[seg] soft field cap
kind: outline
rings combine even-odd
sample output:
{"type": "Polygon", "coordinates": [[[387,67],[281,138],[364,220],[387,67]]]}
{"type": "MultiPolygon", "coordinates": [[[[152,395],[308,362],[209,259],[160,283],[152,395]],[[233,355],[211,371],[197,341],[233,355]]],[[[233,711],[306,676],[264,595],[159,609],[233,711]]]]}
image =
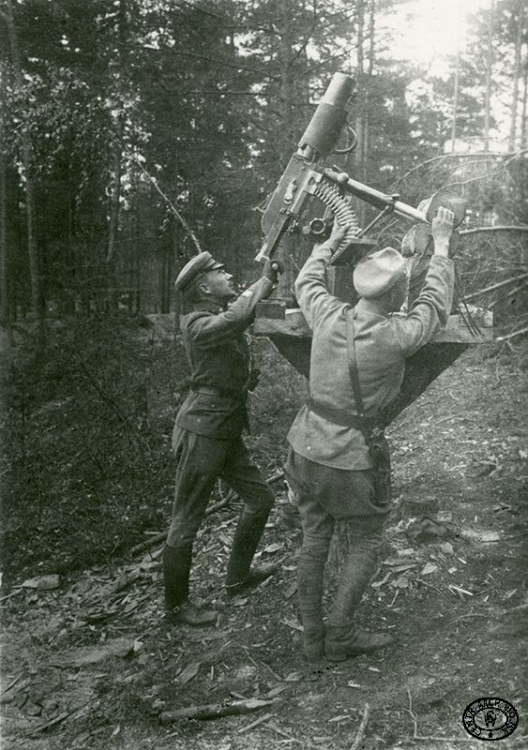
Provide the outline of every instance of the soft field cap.
{"type": "Polygon", "coordinates": [[[209,271],[223,268],[225,265],[217,261],[207,252],[202,252],[190,260],[182,269],[178,275],[175,282],[175,288],[181,292],[185,292],[202,276],[209,271]]]}
{"type": "Polygon", "coordinates": [[[387,247],[364,257],[358,263],[353,274],[353,280],[354,286],[359,296],[369,299],[378,297],[389,291],[406,274],[406,264],[404,259],[397,250],[387,247]]]}

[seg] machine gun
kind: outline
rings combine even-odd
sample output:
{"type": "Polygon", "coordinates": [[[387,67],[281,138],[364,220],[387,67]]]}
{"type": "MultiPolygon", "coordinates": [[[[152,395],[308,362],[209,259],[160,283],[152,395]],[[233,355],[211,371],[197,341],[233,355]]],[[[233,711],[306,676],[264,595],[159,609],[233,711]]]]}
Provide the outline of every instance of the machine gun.
{"type": "MultiPolygon", "coordinates": [[[[414,258],[409,284],[408,307],[412,305],[424,282],[432,250],[431,223],[439,206],[449,207],[455,213],[455,227],[464,220],[466,201],[453,192],[442,190],[423,201],[415,208],[401,201],[398,195],[388,195],[355,180],[337,167],[325,166],[324,161],[332,153],[351,152],[354,142],[340,152],[335,148],[345,127],[354,85],[352,77],[336,73],[277,185],[263,209],[262,224],[265,239],[256,261],[281,259],[286,269],[273,296],[257,305],[254,333],[269,338],[281,354],[303,375],[309,375],[312,332],[293,297],[293,281],[310,252],[309,243],[301,241],[304,234],[311,241],[324,239],[334,215],[348,229],[345,238],[333,256],[327,277],[329,292],[352,305],[358,300],[353,284],[354,263],[377,244],[365,236],[384,216],[393,214],[413,223],[403,242],[402,253],[414,258]],[[365,229],[361,229],[352,205],[353,196],[381,210],[365,229]]],[[[433,340],[409,359],[400,395],[382,414],[382,422],[387,425],[403,408],[416,399],[441,372],[452,364],[467,347],[493,338],[492,315],[486,310],[470,311],[462,298],[459,294],[445,330],[436,333],[433,340]]],[[[452,237],[453,246],[457,239],[455,231],[452,237]]]]}
{"type": "Polygon", "coordinates": [[[314,240],[323,240],[334,215],[347,229],[346,235],[331,261],[331,265],[348,265],[355,262],[377,244],[365,236],[381,218],[393,213],[414,223],[425,225],[424,230],[415,237],[414,250],[418,244],[422,250],[427,246],[430,223],[440,205],[450,208],[455,214],[455,227],[461,223],[465,215],[466,201],[453,192],[441,190],[428,200],[426,210],[419,210],[401,201],[398,195],[388,195],[355,180],[337,167],[325,167],[324,160],[332,153],[350,153],[354,148],[358,139],[349,127],[354,140],[348,147],[338,150],[336,145],[346,124],[347,116],[354,89],[354,79],[342,73],[335,73],[307,128],[263,212],[262,225],[265,240],[256,258],[258,262],[275,257],[283,236],[300,230],[314,240]],[[350,199],[352,195],[380,209],[381,213],[364,229],[360,228],[350,199]],[[314,212],[320,211],[321,215],[313,217],[314,212]]]}

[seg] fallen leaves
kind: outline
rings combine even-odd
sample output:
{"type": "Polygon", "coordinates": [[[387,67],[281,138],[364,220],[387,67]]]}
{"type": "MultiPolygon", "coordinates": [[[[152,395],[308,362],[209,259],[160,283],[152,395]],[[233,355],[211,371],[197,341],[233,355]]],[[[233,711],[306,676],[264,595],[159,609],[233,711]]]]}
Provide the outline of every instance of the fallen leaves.
{"type": "Polygon", "coordinates": [[[300,682],[302,679],[302,674],[299,672],[290,672],[285,678],[284,676],[284,681],[287,682],[300,682]]]}
{"type": "Polygon", "coordinates": [[[372,582],[371,586],[374,588],[379,588],[383,586],[391,577],[391,573],[390,571],[386,573],[386,574],[381,580],[372,582]]]}
{"type": "Polygon", "coordinates": [[[198,661],[190,664],[184,669],[176,679],[179,684],[183,685],[187,683],[195,677],[198,673],[203,663],[198,661]]]}
{"type": "Polygon", "coordinates": [[[41,724],[35,728],[33,732],[34,734],[43,732],[53,727],[62,722],[76,712],[74,711],[66,711],[61,713],[55,717],[41,724]]]}
{"type": "Polygon", "coordinates": [[[141,641],[128,638],[120,638],[107,641],[103,645],[79,647],[63,652],[61,658],[54,661],[54,665],[61,668],[68,667],[79,667],[97,663],[111,657],[119,657],[124,658],[139,652],[143,646],[141,641]]]}
{"type": "Polygon", "coordinates": [[[288,685],[280,685],[270,690],[267,694],[267,698],[272,698],[276,697],[288,689],[288,685]]]}
{"type": "Polygon", "coordinates": [[[60,584],[60,580],[59,575],[55,574],[50,575],[45,575],[26,580],[21,585],[22,588],[33,589],[39,591],[44,591],[57,589],[60,584]]]}
{"type": "Polygon", "coordinates": [[[240,734],[247,732],[252,730],[258,726],[268,721],[273,717],[273,713],[268,713],[247,725],[242,727],[238,730],[240,734]]]}
{"type": "Polygon", "coordinates": [[[268,554],[272,554],[277,552],[283,549],[284,545],[281,543],[273,543],[265,547],[263,551],[268,554]]]}
{"type": "MultiPolygon", "coordinates": [[[[456,574],[463,575],[463,571],[449,563],[449,558],[456,555],[453,543],[439,540],[446,533],[453,533],[439,521],[458,523],[453,511],[438,511],[436,518],[424,517],[409,519],[406,523],[403,519],[395,528],[396,533],[395,540],[403,533],[417,542],[429,541],[428,547],[396,548],[396,555],[386,558],[381,564],[381,570],[385,568],[384,575],[371,583],[371,587],[377,591],[378,598],[384,598],[384,587],[395,590],[395,595],[388,606],[391,610],[399,593],[411,589],[416,583],[432,589],[441,594],[444,589],[459,599],[465,601],[476,594],[460,583],[448,584],[445,589],[443,580],[436,585],[424,580],[424,576],[434,580],[435,575],[443,571],[451,576],[456,574]]],[[[494,542],[501,538],[499,532],[489,529],[476,528],[466,529],[458,524],[456,536],[469,541],[494,542]]],[[[463,557],[456,556],[463,565],[468,563],[463,557]]],[[[478,524],[478,518],[475,514],[474,523],[478,524]]]]}
{"type": "MultiPolygon", "coordinates": [[[[167,647],[159,647],[162,592],[160,581],[159,550],[136,564],[100,568],[83,574],[74,588],[61,587],[60,595],[44,588],[23,588],[20,597],[36,596],[37,607],[26,607],[27,616],[39,615],[27,626],[40,649],[56,660],[62,644],[105,648],[104,638],[132,635],[122,654],[85,668],[64,670],[65,688],[46,703],[50,712],[31,717],[31,725],[43,727],[42,732],[57,731],[57,748],[75,725],[74,714],[61,718],[71,707],[67,689],[76,690],[86,675],[109,671],[101,686],[104,697],[110,696],[116,704],[101,707],[105,722],[104,735],[96,742],[89,739],[101,718],[97,709],[85,721],[91,729],[82,742],[76,738],[68,747],[90,747],[101,744],[125,743],[135,716],[122,723],[121,689],[124,701],[152,693],[150,679],[155,679],[163,690],[148,698],[156,716],[166,710],[173,693],[182,704],[228,701],[235,678],[242,698],[273,698],[288,690],[283,717],[296,740],[314,742],[313,734],[328,732],[325,747],[333,746],[336,734],[351,729],[360,715],[350,705],[359,706],[361,692],[383,681],[392,708],[392,690],[406,680],[388,656],[380,671],[366,669],[374,660],[355,660],[348,669],[339,667],[318,677],[322,703],[313,702],[314,710],[298,712],[296,700],[314,687],[299,671],[301,662],[299,635],[302,629],[296,617],[296,556],[300,540],[283,539],[282,526],[268,527],[261,555],[286,555],[285,564],[269,589],[227,607],[219,630],[188,634],[184,629],[171,631],[167,647]],[[245,659],[239,647],[249,643],[250,653],[259,657],[256,677],[249,671],[246,680],[239,666],[245,659]],[[38,618],[50,625],[55,611],[62,613],[54,633],[35,639],[38,618]],[[325,723],[321,716],[336,718],[335,723],[325,723]],[[363,684],[351,680],[352,673],[363,679],[363,684]],[[138,637],[150,627],[151,638],[138,637]],[[148,668],[142,669],[141,658],[149,660],[148,668]],[[282,674],[271,679],[272,667],[282,674]],[[335,697],[349,699],[340,706],[335,697]],[[212,636],[221,640],[205,645],[212,636]],[[54,641],[61,630],[66,634],[54,641]],[[53,710],[53,699],[60,704],[53,710]],[[117,683],[116,673],[124,678],[117,683]]],[[[421,624],[431,637],[419,644],[418,671],[437,655],[447,674],[460,666],[459,650],[451,654],[447,646],[457,646],[470,634],[471,618],[488,618],[498,603],[511,608],[521,600],[522,584],[513,578],[501,587],[506,571],[492,568],[496,581],[481,580],[474,559],[486,555],[485,541],[497,541],[496,528],[508,537],[519,506],[516,495],[490,481],[493,491],[484,497],[486,478],[476,490],[466,476],[451,477],[448,472],[460,459],[472,463],[471,450],[480,451],[480,446],[463,447],[458,455],[445,451],[445,465],[432,456],[425,468],[421,461],[429,461],[427,437],[420,455],[420,475],[410,487],[404,475],[405,501],[390,518],[403,518],[401,525],[389,526],[388,553],[369,592],[372,599],[384,598],[384,603],[368,602],[413,643],[422,637],[421,624]],[[421,519],[428,512],[434,525],[415,527],[416,536],[406,535],[409,512],[421,519]],[[447,630],[446,616],[461,620],[461,626],[447,630]],[[446,526],[450,536],[429,532],[446,526]],[[390,601],[400,609],[390,610],[390,601]],[[490,604],[482,605],[489,593],[490,604]]],[[[193,583],[199,596],[215,595],[223,584],[224,554],[231,542],[235,518],[218,524],[221,539],[208,529],[199,540],[193,583]]],[[[223,742],[213,735],[219,750],[228,750],[244,740],[253,746],[263,744],[261,733],[272,734],[272,714],[269,708],[252,715],[221,720],[227,725],[223,742]]],[[[5,709],[16,713],[17,687],[22,687],[17,700],[35,712],[24,676],[4,695],[9,704],[5,709]]],[[[490,552],[501,561],[501,545],[492,545],[490,552]]],[[[26,575],[32,580],[43,569],[37,568],[26,575]]],[[[404,459],[411,470],[414,452],[404,459]]],[[[181,727],[175,725],[177,741],[181,742],[181,727]]],[[[526,464],[516,463],[518,473],[524,471],[526,464]]],[[[155,739],[156,730],[149,725],[148,730],[155,739]]],[[[10,667],[14,676],[21,666],[10,667]]],[[[373,736],[364,742],[377,742],[373,736]]]]}
{"type": "Polygon", "coordinates": [[[301,632],[303,631],[302,625],[295,621],[287,618],[283,618],[282,621],[285,625],[294,630],[301,632]]]}
{"type": "Polygon", "coordinates": [[[245,714],[262,708],[271,705],[274,701],[259,699],[251,699],[215,704],[196,705],[169,711],[165,711],[160,714],[160,720],[162,724],[167,724],[186,719],[206,720],[220,718],[225,716],[245,714]]]}
{"type": "Polygon", "coordinates": [[[296,580],[295,580],[289,584],[285,591],[284,596],[286,600],[290,600],[293,596],[297,591],[298,585],[296,580]]]}
{"type": "Polygon", "coordinates": [[[466,596],[472,597],[474,594],[470,591],[461,587],[457,586],[453,584],[449,584],[447,588],[452,593],[456,595],[464,601],[466,596]]]}
{"type": "Polygon", "coordinates": [[[426,516],[420,519],[412,521],[408,526],[406,530],[406,534],[408,538],[418,543],[425,543],[438,540],[440,538],[446,537],[450,532],[447,527],[431,518],[426,516]]]}
{"type": "Polygon", "coordinates": [[[391,587],[400,589],[405,589],[409,587],[409,580],[408,576],[404,575],[402,575],[392,581],[390,584],[391,587]]]}
{"type": "Polygon", "coordinates": [[[434,564],[435,563],[428,562],[421,571],[419,575],[429,575],[433,573],[437,570],[438,570],[438,565],[434,564]]]}
{"type": "Polygon", "coordinates": [[[484,529],[463,529],[459,532],[462,537],[472,541],[487,543],[491,543],[500,541],[502,537],[499,531],[484,529]]]}
{"type": "Polygon", "coordinates": [[[2,691],[0,698],[0,705],[8,704],[14,701],[19,694],[27,688],[30,683],[29,677],[23,678],[23,674],[21,673],[12,680],[2,691]]]}

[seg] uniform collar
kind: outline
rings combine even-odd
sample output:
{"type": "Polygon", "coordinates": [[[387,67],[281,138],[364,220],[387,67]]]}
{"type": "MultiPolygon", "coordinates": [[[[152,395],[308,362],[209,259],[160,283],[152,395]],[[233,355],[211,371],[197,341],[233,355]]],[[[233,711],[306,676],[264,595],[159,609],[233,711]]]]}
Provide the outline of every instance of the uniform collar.
{"type": "Polygon", "coordinates": [[[218,313],[226,310],[227,306],[215,301],[211,300],[199,300],[198,302],[194,303],[193,308],[194,311],[208,311],[214,313],[218,313]]]}
{"type": "Polygon", "coordinates": [[[375,315],[387,318],[390,316],[388,311],[385,310],[383,306],[377,300],[373,299],[360,298],[356,306],[356,309],[365,313],[369,315],[375,315]]]}

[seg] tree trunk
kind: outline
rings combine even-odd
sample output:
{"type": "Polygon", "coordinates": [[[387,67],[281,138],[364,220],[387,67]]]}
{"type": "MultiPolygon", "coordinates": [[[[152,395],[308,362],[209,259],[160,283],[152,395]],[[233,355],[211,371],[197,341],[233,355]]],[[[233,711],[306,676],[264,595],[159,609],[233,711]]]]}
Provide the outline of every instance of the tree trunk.
{"type": "Polygon", "coordinates": [[[123,107],[122,96],[123,81],[125,76],[127,44],[127,0],[119,0],[117,19],[117,30],[118,46],[116,59],[115,94],[119,106],[113,151],[113,168],[108,240],[106,259],[107,275],[109,289],[108,300],[110,311],[116,312],[118,308],[117,249],[120,219],[121,187],[124,130],[125,116],[123,107]]]}
{"type": "MultiPolygon", "coordinates": [[[[32,174],[32,148],[29,135],[25,133],[22,135],[21,154],[22,163],[21,174],[24,186],[26,199],[26,223],[31,289],[31,310],[37,321],[38,326],[37,355],[41,354],[45,347],[45,313],[40,271],[38,249],[35,232],[36,219],[35,214],[34,185],[32,174]]],[[[7,0],[7,13],[4,17],[6,22],[16,85],[20,92],[24,87],[24,82],[20,51],[14,20],[12,0],[7,0]]]]}
{"type": "Polygon", "coordinates": [[[514,152],[517,132],[517,120],[519,89],[519,85],[521,70],[521,49],[523,41],[523,0],[519,0],[517,12],[517,33],[515,45],[515,52],[513,74],[513,90],[510,113],[511,121],[509,143],[509,150],[514,152]]]}
{"type": "Polygon", "coordinates": [[[489,149],[490,114],[491,106],[491,89],[493,61],[493,34],[495,11],[495,2],[492,0],[489,11],[488,20],[487,53],[486,64],[486,82],[485,101],[484,124],[484,151],[488,153],[489,149]]]}
{"type": "MultiPolygon", "coordinates": [[[[7,199],[6,194],[6,172],[4,155],[0,148],[0,325],[8,335],[6,341],[12,346],[13,342],[10,309],[9,282],[10,273],[9,275],[8,251],[6,225],[6,203],[7,199]]],[[[2,134],[2,129],[0,126],[0,139],[2,134]]]]}
{"type": "MultiPolygon", "coordinates": [[[[136,204],[136,208],[133,213],[134,236],[133,253],[132,261],[133,265],[131,277],[131,284],[134,288],[133,297],[133,315],[139,315],[141,308],[141,268],[140,257],[142,245],[141,236],[142,225],[141,220],[142,215],[140,206],[136,204]]],[[[139,187],[138,170],[134,168],[134,181],[135,185],[134,194],[136,197],[140,194],[139,187]]]]}
{"type": "Polygon", "coordinates": [[[293,45],[296,40],[293,32],[292,23],[291,3],[287,0],[282,7],[281,21],[280,68],[280,91],[281,113],[282,133],[280,155],[281,163],[284,168],[289,160],[295,146],[294,93],[294,83],[292,62],[293,52],[293,45]]]}
{"type": "Polygon", "coordinates": [[[111,198],[109,221],[109,227],[106,260],[107,263],[111,263],[114,259],[116,255],[116,243],[118,238],[120,211],[121,185],[122,169],[122,151],[123,119],[120,114],[119,118],[115,144],[113,152],[113,168],[111,198]]]}
{"type": "Polygon", "coordinates": [[[521,149],[525,149],[528,144],[527,132],[528,100],[528,59],[525,60],[523,76],[523,103],[521,125],[521,149]]]}
{"type": "MultiPolygon", "coordinates": [[[[357,139],[357,145],[353,154],[354,170],[353,175],[355,179],[365,183],[365,164],[364,160],[365,146],[365,123],[366,100],[367,96],[366,91],[364,67],[365,8],[366,0],[358,0],[357,9],[357,36],[356,59],[356,70],[355,74],[357,89],[355,127],[357,139]]],[[[360,227],[365,223],[366,207],[364,202],[357,200],[354,207],[358,216],[360,227]]]]}
{"type": "Polygon", "coordinates": [[[368,170],[370,143],[370,120],[371,116],[370,107],[371,107],[369,90],[373,77],[375,57],[375,20],[376,0],[370,0],[369,9],[369,51],[367,77],[367,83],[365,92],[364,113],[364,130],[362,160],[363,166],[363,182],[369,184],[369,174],[368,170]]]}
{"type": "Polygon", "coordinates": [[[119,114],[118,123],[113,155],[113,166],[112,185],[109,220],[108,239],[106,258],[108,293],[107,303],[111,312],[116,312],[118,308],[118,284],[116,271],[117,259],[117,251],[116,246],[118,241],[120,216],[122,161],[123,113],[119,114]]]}
{"type": "MultiPolygon", "coordinates": [[[[286,166],[295,150],[298,141],[296,116],[297,112],[296,100],[300,95],[300,84],[295,79],[295,55],[294,44],[299,41],[295,32],[293,6],[292,0],[286,0],[281,7],[278,58],[280,77],[279,99],[280,103],[280,121],[278,125],[277,140],[280,160],[282,169],[286,166]]],[[[275,298],[285,299],[293,305],[293,285],[298,272],[299,246],[303,246],[303,242],[298,235],[286,232],[281,240],[277,257],[284,262],[284,273],[280,275],[278,286],[271,295],[275,298]]]]}
{"type": "MultiPolygon", "coordinates": [[[[6,193],[6,166],[4,153],[0,145],[0,324],[6,331],[11,332],[10,319],[10,312],[8,292],[8,278],[9,274],[8,269],[7,242],[6,220],[7,216],[6,205],[7,198],[6,193]]],[[[5,91],[5,71],[2,66],[0,73],[0,143],[2,145],[5,131],[4,109],[5,91]]]]}
{"type": "Polygon", "coordinates": [[[454,80],[454,89],[453,98],[452,117],[451,140],[451,152],[455,152],[456,145],[457,129],[458,106],[459,94],[460,63],[460,32],[458,32],[457,47],[455,63],[454,80]]]}

